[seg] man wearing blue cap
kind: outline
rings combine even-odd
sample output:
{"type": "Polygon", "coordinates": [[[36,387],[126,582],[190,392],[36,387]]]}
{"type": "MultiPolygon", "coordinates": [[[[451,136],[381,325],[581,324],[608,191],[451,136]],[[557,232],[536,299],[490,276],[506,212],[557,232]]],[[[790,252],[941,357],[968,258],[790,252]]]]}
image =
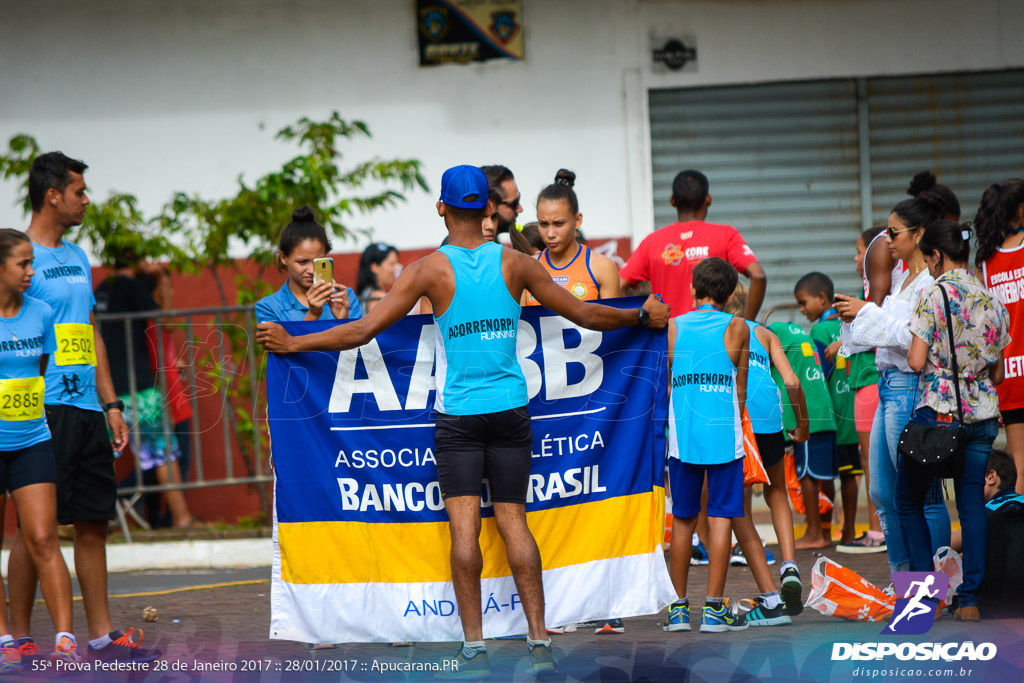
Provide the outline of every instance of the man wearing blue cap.
{"type": "Polygon", "coordinates": [[[652,296],[638,309],[619,309],[581,301],[555,283],[535,259],[484,238],[482,219],[494,212],[486,179],[480,168],[465,165],[450,168],[443,174],[441,195],[436,207],[449,232],[448,244],[404,269],[388,295],[364,318],[314,334],[292,337],[275,323],[260,323],[256,340],[273,353],[350,349],[367,343],[381,331],[398,320],[424,295],[431,302],[441,343],[436,346],[435,449],[439,482],[450,524],[452,577],[465,636],[452,677],[488,676],[490,667],[482,632],[481,600],[480,497],[483,477],[488,477],[497,528],[506,545],[508,562],[528,621],[529,674],[553,670],[555,665],[544,623],[544,601],[540,553],[526,522],[525,506],[532,448],[527,386],[515,352],[522,291],[529,290],[544,306],[585,328],[606,331],[640,324],[663,329],[669,320],[669,307],[652,296]]]}

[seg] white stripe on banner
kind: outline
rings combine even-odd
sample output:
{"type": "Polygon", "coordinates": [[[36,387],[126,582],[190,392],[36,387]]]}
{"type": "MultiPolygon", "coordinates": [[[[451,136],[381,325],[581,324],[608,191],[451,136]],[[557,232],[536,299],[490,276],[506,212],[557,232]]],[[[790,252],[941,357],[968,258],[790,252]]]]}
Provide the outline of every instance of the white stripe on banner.
{"type": "MultiPolygon", "coordinates": [[[[427,423],[423,424],[391,425],[369,426],[345,427],[332,427],[330,431],[360,431],[390,429],[415,428],[424,427],[434,427],[436,423],[427,423]]],[[[594,414],[604,411],[605,407],[595,409],[582,411],[548,415],[532,416],[530,420],[541,420],[594,414]]]]}
{"type": "MultiPolygon", "coordinates": [[[[275,555],[270,638],[305,642],[360,642],[459,641],[463,636],[452,583],[372,584],[293,584],[280,581],[278,559],[275,555]]],[[[545,595],[562,599],[548,599],[546,606],[546,624],[553,626],[612,618],[656,614],[677,598],[666,571],[663,551],[659,547],[655,552],[596,561],[543,571],[545,595]],[[618,586],[622,590],[608,591],[607,586],[618,586]]],[[[482,596],[485,613],[483,623],[485,638],[526,634],[527,623],[511,576],[482,580],[482,596]],[[493,604],[487,600],[493,595],[493,604]]]]}

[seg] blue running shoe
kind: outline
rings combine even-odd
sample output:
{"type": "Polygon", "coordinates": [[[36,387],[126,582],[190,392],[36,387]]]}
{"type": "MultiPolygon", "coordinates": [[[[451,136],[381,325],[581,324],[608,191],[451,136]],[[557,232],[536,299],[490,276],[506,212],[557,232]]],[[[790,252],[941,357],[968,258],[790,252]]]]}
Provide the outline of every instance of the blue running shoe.
{"type": "Polygon", "coordinates": [[[669,632],[686,631],[691,631],[689,605],[681,603],[675,603],[669,607],[668,614],[662,630],[669,632]]]}
{"type": "Polygon", "coordinates": [[[760,597],[756,598],[754,607],[743,616],[746,624],[752,626],[769,626],[788,625],[792,623],[791,619],[785,612],[784,603],[780,602],[776,607],[770,609],[766,607],[764,600],[760,597]]]}
{"type": "MultiPolygon", "coordinates": [[[[738,543],[732,547],[731,551],[730,564],[733,566],[748,566],[748,562],[743,553],[738,543]]],[[[776,558],[765,548],[765,554],[767,565],[774,565],[776,562],[776,558]]]]}
{"type": "Polygon", "coordinates": [[[709,565],[709,557],[706,549],[700,540],[698,535],[695,532],[692,537],[692,549],[690,562],[691,566],[709,565]]]}
{"type": "Polygon", "coordinates": [[[702,614],[700,632],[705,633],[714,633],[746,630],[748,626],[745,621],[743,616],[739,616],[734,613],[723,605],[718,609],[705,605],[702,610],[702,614]]]}

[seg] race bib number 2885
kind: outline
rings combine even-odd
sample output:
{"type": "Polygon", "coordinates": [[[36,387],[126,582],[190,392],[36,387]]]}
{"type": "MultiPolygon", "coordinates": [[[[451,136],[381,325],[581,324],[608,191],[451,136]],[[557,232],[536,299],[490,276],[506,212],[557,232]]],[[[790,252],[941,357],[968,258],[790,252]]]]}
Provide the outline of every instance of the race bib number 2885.
{"type": "Polygon", "coordinates": [[[0,420],[9,421],[21,421],[39,419],[43,417],[43,405],[45,390],[44,378],[40,376],[32,378],[22,378],[0,379],[0,420]]]}

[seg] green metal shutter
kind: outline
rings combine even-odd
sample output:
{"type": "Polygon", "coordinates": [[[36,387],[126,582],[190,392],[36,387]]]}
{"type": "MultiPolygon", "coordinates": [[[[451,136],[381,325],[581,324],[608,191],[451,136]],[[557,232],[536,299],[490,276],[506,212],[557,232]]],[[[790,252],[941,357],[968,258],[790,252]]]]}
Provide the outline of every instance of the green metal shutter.
{"type": "Polygon", "coordinates": [[[740,231],[767,272],[769,283],[764,309],[778,303],[793,303],[792,288],[799,277],[816,269],[832,276],[839,292],[856,293],[861,287],[853,262],[856,238],[861,230],[861,210],[856,81],[843,80],[650,91],[649,100],[651,130],[655,227],[676,221],[674,209],[668,204],[674,175],[691,167],[708,175],[713,202],[707,221],[733,225],[740,231]]]}
{"type": "Polygon", "coordinates": [[[884,224],[893,206],[907,196],[905,192],[910,180],[917,171],[932,169],[941,181],[956,192],[962,206],[962,221],[973,220],[985,187],[1009,177],[1024,177],[1024,71],[1010,71],[869,79],[868,87],[871,156],[872,214],[879,224],[884,224]]]}

